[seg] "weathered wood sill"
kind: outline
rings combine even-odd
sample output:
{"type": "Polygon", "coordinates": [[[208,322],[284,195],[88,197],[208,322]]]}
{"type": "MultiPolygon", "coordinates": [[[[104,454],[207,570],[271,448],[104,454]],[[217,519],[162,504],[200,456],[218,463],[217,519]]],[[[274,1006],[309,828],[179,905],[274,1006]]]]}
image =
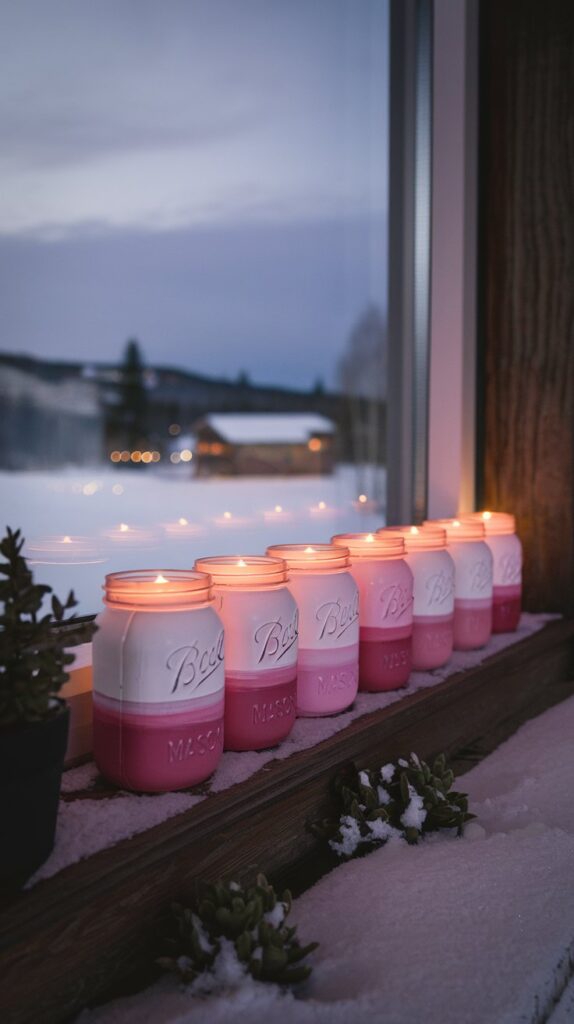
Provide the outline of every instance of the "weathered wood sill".
{"type": "Polygon", "coordinates": [[[260,869],[278,883],[300,891],[331,865],[305,824],[323,815],[329,803],[329,784],[338,768],[350,759],[373,767],[413,749],[426,758],[445,750],[459,774],[517,729],[520,723],[574,692],[574,621],[557,621],[476,667],[355,721],[334,736],[285,760],[272,762],[251,778],[205,800],[187,812],[67,868],[54,877],[9,900],[0,915],[0,1019],[6,1024],[45,1024],[63,1021],[89,1002],[100,998],[123,980],[151,963],[158,918],[170,901],[189,894],[196,878],[233,877],[244,881],[260,869]]]}

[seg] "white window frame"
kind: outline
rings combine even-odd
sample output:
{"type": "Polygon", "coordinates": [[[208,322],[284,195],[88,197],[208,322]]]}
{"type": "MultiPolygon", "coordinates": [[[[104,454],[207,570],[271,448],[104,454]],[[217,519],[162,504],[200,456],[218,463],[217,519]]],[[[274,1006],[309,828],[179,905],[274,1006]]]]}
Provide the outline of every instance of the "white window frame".
{"type": "Polygon", "coordinates": [[[387,522],[405,523],[472,510],[475,499],[476,451],[476,301],[478,78],[478,0],[391,0],[389,283],[389,393],[387,522]]]}

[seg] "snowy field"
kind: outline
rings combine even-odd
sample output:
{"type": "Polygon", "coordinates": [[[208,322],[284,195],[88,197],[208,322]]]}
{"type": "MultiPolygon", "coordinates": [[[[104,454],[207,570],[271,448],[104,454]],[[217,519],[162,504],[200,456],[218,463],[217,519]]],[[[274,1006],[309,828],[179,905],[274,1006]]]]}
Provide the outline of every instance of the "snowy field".
{"type": "Polygon", "coordinates": [[[255,1020],[273,1020],[273,1024],[564,1024],[574,1019],[574,991],[570,980],[574,966],[574,802],[570,795],[574,788],[574,697],[531,722],[460,780],[478,820],[468,824],[463,840],[437,836],[411,848],[398,839],[363,859],[339,867],[296,901],[292,915],[302,941],[318,940],[321,944],[312,957],[315,972],[296,994],[247,979],[229,964],[222,975],[228,991],[199,996],[168,976],[143,993],[80,1015],[77,1024],[251,1024],[255,1020]]]}
{"type": "MultiPolygon", "coordinates": [[[[383,513],[369,500],[362,503],[357,500],[362,491],[369,499],[369,484],[373,485],[372,466],[359,472],[353,467],[339,467],[333,475],[324,477],[193,479],[188,468],[168,469],[147,468],[139,470],[115,469],[17,473],[0,472],[0,527],[21,528],[26,538],[26,554],[35,565],[36,579],[53,586],[60,597],[72,586],[80,601],[79,614],[95,613],[101,606],[101,586],[105,573],[136,568],[190,568],[198,555],[263,553],[268,544],[327,541],[334,532],[375,529],[385,523],[383,513]]],[[[378,470],[380,490],[384,494],[384,470],[378,470]]]]}

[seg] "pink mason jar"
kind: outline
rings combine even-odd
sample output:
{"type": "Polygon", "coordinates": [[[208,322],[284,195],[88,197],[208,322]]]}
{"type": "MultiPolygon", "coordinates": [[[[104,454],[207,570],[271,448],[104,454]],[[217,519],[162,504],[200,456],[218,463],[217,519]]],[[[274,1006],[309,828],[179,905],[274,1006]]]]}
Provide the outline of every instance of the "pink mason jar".
{"type": "Polygon", "coordinates": [[[296,603],[287,587],[288,575],[284,560],[265,556],[222,556],[197,559],[195,568],[212,575],[217,609],[224,623],[226,648],[225,679],[225,716],[224,745],[227,750],[258,750],[274,746],[286,738],[294,725],[296,714],[298,631],[298,611],[296,603]]]}
{"type": "Polygon", "coordinates": [[[297,670],[297,714],[301,716],[318,716],[336,714],[351,705],[357,695],[359,675],[359,597],[358,588],[349,570],[350,562],[348,549],[334,544],[294,544],[273,546],[267,549],[267,555],[284,559],[289,571],[289,588],[299,609],[299,644],[297,670]]]}
{"type": "Polygon", "coordinates": [[[413,575],[404,559],[405,547],[402,537],[376,535],[371,533],[338,534],[332,538],[332,543],[348,548],[351,560],[351,572],[359,590],[359,689],[363,691],[382,691],[398,689],[406,685],[411,672],[413,616],[413,575]]]}
{"type": "Polygon", "coordinates": [[[413,574],[414,580],[413,630],[412,643],[412,666],[414,670],[428,671],[444,665],[452,655],[454,636],[454,610],[455,568],[453,560],[447,550],[447,538],[445,529],[438,527],[399,526],[386,528],[378,532],[403,536],[406,549],[406,561],[413,574]]]}
{"type": "Polygon", "coordinates": [[[224,635],[222,622],[215,610],[210,577],[202,572],[167,570],[155,571],[142,570],[108,574],[105,583],[105,611],[97,618],[98,628],[93,640],[93,720],[95,761],[103,775],[123,788],[155,792],[189,787],[206,779],[215,769],[223,750],[224,689],[224,635]]]}
{"type": "Polygon", "coordinates": [[[493,561],[490,550],[484,539],[484,528],[480,522],[470,522],[457,519],[441,519],[432,521],[431,525],[437,525],[446,529],[448,550],[455,564],[454,650],[472,650],[486,646],[491,635],[492,627],[493,561]]]}
{"type": "Polygon", "coordinates": [[[512,632],[517,628],[520,619],[522,600],[522,545],[515,531],[515,517],[511,514],[485,511],[473,514],[469,519],[482,522],[485,530],[485,539],[491,551],[494,562],[493,589],[493,623],[492,628],[494,633],[512,632]]]}

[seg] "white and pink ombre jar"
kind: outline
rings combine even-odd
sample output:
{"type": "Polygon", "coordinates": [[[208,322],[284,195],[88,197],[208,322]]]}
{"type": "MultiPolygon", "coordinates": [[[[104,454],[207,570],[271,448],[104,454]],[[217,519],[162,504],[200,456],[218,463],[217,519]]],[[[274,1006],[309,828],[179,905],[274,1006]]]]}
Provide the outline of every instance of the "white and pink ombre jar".
{"type": "Polygon", "coordinates": [[[464,518],[482,523],[485,531],[485,540],[492,553],[494,562],[493,591],[493,619],[492,628],[494,633],[512,632],[517,628],[520,619],[522,600],[522,545],[515,531],[515,516],[506,513],[484,511],[464,518]]]}
{"type": "Polygon", "coordinates": [[[224,635],[222,621],[216,613],[209,575],[191,571],[141,571],[118,572],[105,577],[105,611],[97,618],[98,628],[93,641],[93,703],[94,757],[102,774],[123,788],[159,792],[191,786],[205,779],[216,769],[223,747],[224,685],[224,635]]]}
{"type": "Polygon", "coordinates": [[[289,588],[299,608],[299,645],[297,671],[297,714],[301,716],[318,716],[336,714],[351,705],[357,695],[359,675],[359,597],[358,588],[351,574],[349,553],[346,548],[333,544],[293,544],[272,546],[267,549],[267,555],[284,559],[289,571],[289,588]]]}
{"type": "Polygon", "coordinates": [[[452,655],[454,636],[454,612],[455,568],[453,560],[447,550],[447,537],[445,528],[430,526],[402,526],[385,528],[377,533],[403,537],[406,550],[406,561],[412,571],[414,579],[413,631],[412,644],[412,666],[414,670],[428,671],[444,665],[452,655]]]}
{"type": "Polygon", "coordinates": [[[413,575],[405,560],[405,546],[402,536],[384,536],[371,533],[338,534],[331,539],[333,543],[348,549],[351,560],[351,572],[359,590],[359,689],[363,691],[382,691],[398,689],[406,685],[411,671],[413,615],[413,575]]]}
{"type": "Polygon", "coordinates": [[[454,650],[474,650],[486,645],[491,636],[492,628],[493,563],[491,551],[486,543],[482,523],[453,518],[434,520],[429,524],[447,529],[447,547],[455,565],[454,650]]]}
{"type": "Polygon", "coordinates": [[[298,608],[287,587],[288,575],[284,560],[265,556],[221,556],[197,559],[195,569],[211,574],[216,596],[216,607],[225,627],[225,714],[224,745],[227,750],[259,750],[273,746],[285,739],[293,727],[296,716],[297,658],[298,648],[298,608]]]}

